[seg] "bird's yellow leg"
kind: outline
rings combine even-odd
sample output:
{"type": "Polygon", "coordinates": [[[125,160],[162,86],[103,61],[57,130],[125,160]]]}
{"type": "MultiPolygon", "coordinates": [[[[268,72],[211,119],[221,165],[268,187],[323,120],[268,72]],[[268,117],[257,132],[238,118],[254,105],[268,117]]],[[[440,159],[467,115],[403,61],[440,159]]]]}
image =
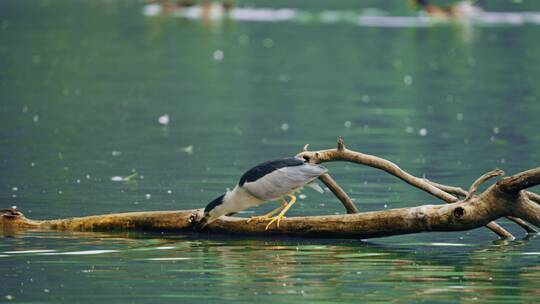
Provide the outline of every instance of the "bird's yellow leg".
{"type": "Polygon", "coordinates": [[[291,200],[288,203],[278,215],[273,217],[272,219],[267,225],[265,229],[266,230],[270,227],[272,223],[276,222],[276,227],[280,228],[279,227],[279,224],[281,220],[281,219],[285,218],[285,214],[292,206],[296,201],[296,197],[295,196],[291,194],[287,194],[291,200]]]}
{"type": "Polygon", "coordinates": [[[281,211],[285,208],[287,207],[287,201],[283,198],[281,198],[280,204],[282,205],[266,214],[259,216],[254,216],[247,220],[248,223],[253,220],[260,221],[264,221],[273,219],[272,215],[273,215],[281,211]]]}

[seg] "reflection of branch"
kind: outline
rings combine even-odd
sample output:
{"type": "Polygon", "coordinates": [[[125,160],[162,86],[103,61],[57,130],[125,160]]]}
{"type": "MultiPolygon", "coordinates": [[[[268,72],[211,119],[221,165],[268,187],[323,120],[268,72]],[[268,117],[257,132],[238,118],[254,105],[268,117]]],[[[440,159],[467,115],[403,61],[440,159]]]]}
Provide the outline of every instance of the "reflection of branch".
{"type": "MultiPolygon", "coordinates": [[[[341,136],[337,142],[337,147],[333,149],[314,151],[307,151],[308,145],[304,146],[303,152],[299,153],[296,157],[301,157],[312,163],[321,163],[331,161],[346,161],[369,166],[380,169],[399,178],[409,184],[425,191],[448,203],[452,203],[460,201],[457,197],[443,190],[432,183],[420,178],[415,177],[408,173],[392,162],[375,156],[353,151],[347,149],[341,136]]],[[[502,238],[514,238],[512,234],[494,222],[485,225],[502,238]]]]}

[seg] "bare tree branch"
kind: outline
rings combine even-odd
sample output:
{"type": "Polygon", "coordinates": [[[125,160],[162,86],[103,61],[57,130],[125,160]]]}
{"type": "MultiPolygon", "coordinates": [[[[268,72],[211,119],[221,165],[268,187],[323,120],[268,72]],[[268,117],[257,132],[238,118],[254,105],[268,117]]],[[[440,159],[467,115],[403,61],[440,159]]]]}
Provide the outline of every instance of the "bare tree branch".
{"type": "MultiPolygon", "coordinates": [[[[346,161],[361,164],[380,169],[399,178],[409,184],[423,190],[448,203],[452,203],[460,201],[457,197],[444,191],[430,183],[420,178],[418,178],[408,173],[392,162],[372,155],[364,154],[359,152],[348,150],[345,145],[341,136],[338,140],[336,149],[331,149],[315,151],[307,151],[308,145],[304,146],[304,151],[298,154],[297,157],[301,157],[312,163],[320,163],[332,161],[346,161]]],[[[495,223],[490,223],[485,226],[491,230],[502,238],[513,239],[514,237],[511,233],[495,223]]]]}
{"type": "Polygon", "coordinates": [[[503,175],[504,173],[505,172],[499,169],[496,169],[491,171],[484,174],[474,181],[472,185],[470,186],[469,191],[465,199],[466,200],[473,196],[476,192],[479,186],[483,183],[489,179],[494,177],[503,175]]]}
{"type": "Polygon", "coordinates": [[[536,167],[538,168],[531,169],[512,176],[508,177],[502,179],[497,183],[499,188],[504,192],[511,194],[517,195],[520,191],[540,184],[540,167],[536,167]]]}
{"type": "MultiPolygon", "coordinates": [[[[527,230],[528,222],[540,228],[540,204],[531,200],[538,196],[531,192],[521,191],[539,182],[540,168],[536,168],[502,179],[478,195],[472,195],[466,200],[458,201],[444,205],[426,205],[422,206],[343,215],[296,217],[283,219],[278,227],[272,226],[267,231],[266,223],[235,217],[222,217],[205,228],[204,232],[233,234],[294,236],[322,238],[369,238],[430,231],[460,231],[480,227],[485,225],[495,230],[500,227],[491,221],[507,216],[527,230]]],[[[178,211],[156,211],[124,213],[41,221],[28,219],[15,208],[0,210],[0,232],[5,233],[29,229],[83,231],[106,230],[130,230],[134,229],[160,231],[194,231],[195,223],[202,215],[202,209],[178,211]]],[[[313,162],[344,160],[360,163],[377,161],[372,166],[377,168],[381,167],[395,175],[428,189],[435,186],[427,181],[416,178],[383,160],[383,163],[377,162],[378,158],[347,150],[341,140],[341,150],[305,151],[299,154],[313,162]]],[[[453,196],[437,188],[439,196],[448,198],[453,196]]],[[[504,228],[500,233],[504,236],[504,228]]]]}
{"type": "Polygon", "coordinates": [[[343,204],[349,214],[360,212],[352,200],[342,188],[335,181],[329,174],[325,174],[319,177],[319,178],[333,193],[343,204]]]}

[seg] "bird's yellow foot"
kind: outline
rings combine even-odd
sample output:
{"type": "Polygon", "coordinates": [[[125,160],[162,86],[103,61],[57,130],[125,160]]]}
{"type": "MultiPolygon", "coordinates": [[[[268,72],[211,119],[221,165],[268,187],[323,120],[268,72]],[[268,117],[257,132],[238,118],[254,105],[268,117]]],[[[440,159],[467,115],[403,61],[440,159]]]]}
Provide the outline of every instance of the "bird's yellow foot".
{"type": "Polygon", "coordinates": [[[280,214],[279,215],[272,217],[270,222],[267,225],[265,229],[266,231],[275,221],[276,223],[276,228],[279,228],[279,224],[282,219],[287,218],[284,215],[280,214]]]}

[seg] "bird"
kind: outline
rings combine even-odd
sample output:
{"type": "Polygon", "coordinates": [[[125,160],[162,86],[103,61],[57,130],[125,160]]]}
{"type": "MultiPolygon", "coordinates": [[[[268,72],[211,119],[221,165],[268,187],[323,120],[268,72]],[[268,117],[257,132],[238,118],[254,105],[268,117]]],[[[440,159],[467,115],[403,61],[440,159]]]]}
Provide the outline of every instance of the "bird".
{"type": "Polygon", "coordinates": [[[323,194],[322,189],[314,180],[328,171],[325,167],[307,162],[305,159],[296,157],[289,157],[264,162],[257,165],[245,172],[241,177],[234,189],[223,194],[212,201],[205,207],[203,217],[195,225],[196,230],[200,230],[220,217],[224,215],[230,215],[249,208],[257,206],[267,201],[280,200],[281,206],[261,216],[251,217],[247,222],[254,220],[261,221],[270,220],[265,229],[267,230],[275,221],[278,228],[281,219],[285,218],[285,214],[292,206],[296,201],[296,197],[293,193],[298,191],[305,186],[308,186],[323,194]],[[290,199],[288,202],[285,197],[290,199]],[[277,216],[272,216],[279,213],[277,216]]]}
{"type": "Polygon", "coordinates": [[[428,0],[414,0],[413,3],[422,9],[430,16],[434,18],[444,19],[461,18],[470,18],[477,17],[482,11],[483,0],[468,0],[460,1],[454,4],[447,7],[440,7],[430,3],[428,0]]]}

